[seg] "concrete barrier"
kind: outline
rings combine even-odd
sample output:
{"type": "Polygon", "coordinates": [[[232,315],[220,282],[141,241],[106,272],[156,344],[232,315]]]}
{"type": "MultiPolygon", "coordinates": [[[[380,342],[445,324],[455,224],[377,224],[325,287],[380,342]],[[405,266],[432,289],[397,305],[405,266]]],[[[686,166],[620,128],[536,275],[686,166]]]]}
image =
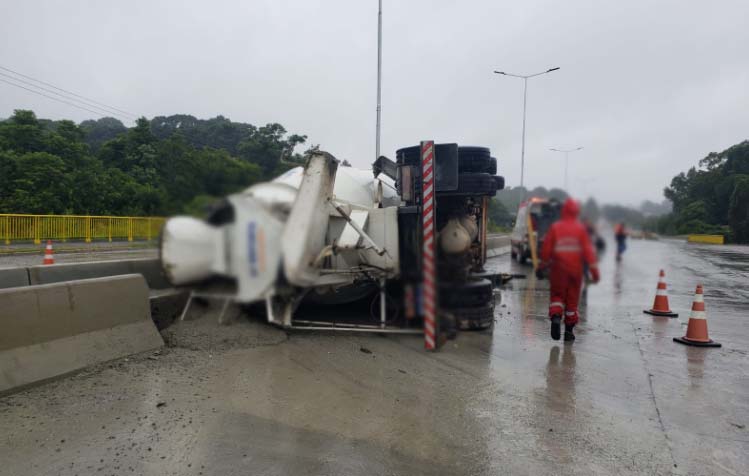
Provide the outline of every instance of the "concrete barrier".
{"type": "Polygon", "coordinates": [[[27,268],[11,268],[7,269],[0,269],[0,289],[11,288],[21,286],[28,286],[30,283],[27,268]]]}
{"type": "Polygon", "coordinates": [[[690,242],[698,243],[715,244],[724,244],[724,235],[716,235],[696,234],[692,234],[687,236],[687,241],[690,242]]]}
{"type": "Polygon", "coordinates": [[[152,319],[158,330],[160,331],[170,326],[180,315],[186,304],[189,297],[189,291],[171,288],[172,289],[151,290],[149,300],[152,319]]]}
{"type": "Polygon", "coordinates": [[[139,275],[125,275],[44,285],[35,285],[0,290],[0,393],[16,390],[25,386],[79,370],[91,365],[163,346],[163,341],[151,319],[149,307],[149,290],[143,277],[139,275]]]}
{"type": "Polygon", "coordinates": [[[510,250],[510,235],[487,235],[487,257],[489,258],[499,256],[508,253],[510,250]]]}
{"type": "Polygon", "coordinates": [[[82,279],[88,279],[109,276],[115,276],[129,274],[142,274],[151,289],[162,289],[170,287],[166,277],[163,272],[158,259],[145,258],[141,259],[62,264],[47,266],[41,265],[28,268],[29,280],[31,285],[49,284],[82,279]]]}

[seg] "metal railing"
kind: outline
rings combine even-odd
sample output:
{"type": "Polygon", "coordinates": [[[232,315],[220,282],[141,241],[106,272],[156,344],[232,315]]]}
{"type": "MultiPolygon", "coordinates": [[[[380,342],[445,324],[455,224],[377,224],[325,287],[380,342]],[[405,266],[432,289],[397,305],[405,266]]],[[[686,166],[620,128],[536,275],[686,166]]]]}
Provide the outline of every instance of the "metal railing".
{"type": "Polygon", "coordinates": [[[110,241],[125,240],[129,241],[140,240],[151,240],[157,238],[166,218],[160,217],[125,217],[103,216],[55,215],[0,214],[0,238],[6,245],[16,242],[25,242],[32,241],[37,244],[49,239],[61,241],[81,241],[90,242],[95,240],[110,241]]]}
{"type": "Polygon", "coordinates": [[[694,234],[690,234],[687,238],[688,242],[700,243],[713,244],[724,244],[724,235],[694,234]]]}

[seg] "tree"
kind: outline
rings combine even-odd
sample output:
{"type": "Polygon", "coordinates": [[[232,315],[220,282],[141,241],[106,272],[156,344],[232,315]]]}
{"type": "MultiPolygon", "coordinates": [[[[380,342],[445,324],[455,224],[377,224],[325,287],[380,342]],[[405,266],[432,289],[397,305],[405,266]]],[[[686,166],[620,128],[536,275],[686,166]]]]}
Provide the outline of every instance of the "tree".
{"type": "Polygon", "coordinates": [[[736,177],[734,189],[730,200],[728,218],[728,223],[733,233],[733,238],[739,242],[749,242],[749,175],[740,175],[736,177]]]}
{"type": "Polygon", "coordinates": [[[585,203],[582,208],[582,216],[588,219],[595,224],[599,220],[600,216],[600,210],[595,198],[589,197],[585,203]]]}
{"type": "Polygon", "coordinates": [[[3,122],[0,128],[0,145],[7,150],[11,150],[23,153],[28,152],[35,152],[43,150],[43,140],[42,129],[38,120],[32,111],[24,110],[15,110],[13,116],[7,121],[3,122]]]}
{"type": "Polygon", "coordinates": [[[664,196],[673,203],[673,216],[670,220],[678,233],[717,233],[733,235],[737,240],[748,241],[743,232],[742,208],[736,197],[743,197],[745,184],[743,176],[749,175],[749,141],[744,141],[718,153],[712,152],[699,162],[700,169],[692,167],[685,173],[681,173],[673,178],[669,187],[664,190],[664,196]]]}
{"type": "Polygon", "coordinates": [[[80,127],[84,134],[84,140],[92,150],[97,150],[106,142],[113,139],[119,135],[125,133],[127,129],[122,122],[115,118],[109,117],[105,117],[97,120],[88,120],[81,122],[80,127]]]}
{"type": "Polygon", "coordinates": [[[197,209],[201,204],[241,190],[274,173],[303,163],[303,157],[293,150],[306,140],[305,136],[290,134],[279,124],[270,124],[259,129],[249,124],[235,123],[224,117],[202,120],[186,115],[155,118],[150,121],[141,117],[131,129],[115,119],[107,118],[84,122],[79,126],[71,121],[53,121],[37,118],[32,111],[17,110],[10,119],[0,122],[0,213],[65,213],[111,215],[162,215],[197,209]],[[241,157],[237,154],[241,143],[246,154],[241,157]]]}
{"type": "Polygon", "coordinates": [[[489,201],[488,218],[491,224],[495,225],[496,227],[509,228],[513,227],[514,215],[510,214],[509,212],[500,200],[494,198],[489,201]]]}
{"type": "Polygon", "coordinates": [[[66,176],[65,163],[61,158],[44,152],[31,152],[13,157],[15,173],[8,185],[13,194],[8,199],[5,208],[12,213],[41,214],[61,214],[70,212],[67,201],[70,184],[66,176]]]}

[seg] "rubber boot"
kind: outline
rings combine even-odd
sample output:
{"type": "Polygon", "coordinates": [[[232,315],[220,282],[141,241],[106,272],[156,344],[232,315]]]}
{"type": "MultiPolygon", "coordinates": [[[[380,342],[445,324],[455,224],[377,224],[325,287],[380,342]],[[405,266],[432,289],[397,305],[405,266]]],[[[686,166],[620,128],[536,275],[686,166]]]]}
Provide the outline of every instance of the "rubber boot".
{"type": "Polygon", "coordinates": [[[574,323],[573,325],[565,325],[564,340],[564,341],[568,342],[572,342],[575,340],[575,336],[573,332],[574,327],[574,323]]]}
{"type": "Polygon", "coordinates": [[[560,340],[561,328],[561,315],[553,315],[551,318],[551,336],[553,340],[560,340]]]}

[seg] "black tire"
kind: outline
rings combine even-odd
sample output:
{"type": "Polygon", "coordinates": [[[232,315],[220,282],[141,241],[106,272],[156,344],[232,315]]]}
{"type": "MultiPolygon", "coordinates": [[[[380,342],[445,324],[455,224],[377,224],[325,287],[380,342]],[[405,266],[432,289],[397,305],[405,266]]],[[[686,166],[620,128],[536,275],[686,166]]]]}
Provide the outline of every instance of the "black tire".
{"type": "Polygon", "coordinates": [[[524,265],[527,261],[527,257],[525,251],[521,249],[520,253],[517,254],[517,262],[522,265],[524,265]]]}
{"type": "Polygon", "coordinates": [[[495,157],[473,156],[459,156],[459,174],[470,173],[486,173],[494,176],[497,172],[497,161],[495,157]]]}
{"type": "Polygon", "coordinates": [[[463,174],[459,175],[459,182],[457,190],[446,192],[440,192],[444,195],[463,195],[494,196],[500,188],[497,188],[504,183],[503,178],[484,173],[471,173],[469,174],[463,174]]]}
{"type": "Polygon", "coordinates": [[[412,147],[401,148],[396,151],[396,163],[399,165],[420,165],[420,146],[410,146],[412,147]]]}
{"type": "Polygon", "coordinates": [[[458,150],[459,168],[459,173],[487,173],[495,175],[497,170],[496,159],[491,157],[490,149],[485,147],[469,146],[459,146],[458,150]]]}
{"type": "Polygon", "coordinates": [[[455,316],[456,324],[460,330],[481,330],[489,328],[494,324],[494,307],[492,304],[479,307],[454,309],[449,311],[455,316]]]}
{"type": "Polygon", "coordinates": [[[459,146],[458,151],[458,155],[471,156],[477,156],[490,157],[491,153],[489,148],[485,147],[475,146],[459,146]]]}
{"type": "Polygon", "coordinates": [[[494,178],[497,185],[497,190],[499,191],[504,189],[505,187],[505,180],[503,176],[496,176],[495,174],[494,178]]]}
{"type": "MultiPolygon", "coordinates": [[[[458,169],[460,174],[469,173],[487,173],[493,175],[497,174],[497,160],[491,156],[489,148],[472,146],[458,146],[458,169]]],[[[396,162],[400,165],[420,165],[420,146],[412,146],[396,150],[396,162]]]]}
{"type": "Polygon", "coordinates": [[[439,298],[441,306],[447,309],[454,309],[484,306],[493,302],[493,284],[488,280],[483,278],[471,280],[461,285],[453,285],[447,284],[440,287],[440,291],[439,298]]]}

